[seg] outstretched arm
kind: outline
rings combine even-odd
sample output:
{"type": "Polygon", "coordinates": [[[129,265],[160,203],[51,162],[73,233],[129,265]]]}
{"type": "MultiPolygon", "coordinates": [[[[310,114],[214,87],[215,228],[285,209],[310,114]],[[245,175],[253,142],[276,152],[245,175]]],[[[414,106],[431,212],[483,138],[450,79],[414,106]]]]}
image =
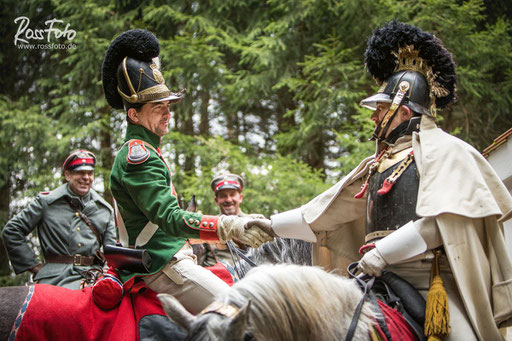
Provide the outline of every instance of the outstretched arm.
{"type": "Polygon", "coordinates": [[[222,241],[230,240],[234,238],[252,247],[258,247],[265,243],[273,240],[274,236],[271,229],[255,224],[246,225],[248,222],[252,220],[252,218],[246,218],[235,216],[221,215],[218,220],[217,227],[217,234],[222,241]]]}
{"type": "Polygon", "coordinates": [[[271,219],[250,219],[246,225],[247,227],[256,226],[260,228],[268,234],[277,237],[299,239],[311,242],[316,242],[317,240],[316,236],[308,224],[304,220],[300,207],[292,210],[281,213],[271,216],[271,219]]]}

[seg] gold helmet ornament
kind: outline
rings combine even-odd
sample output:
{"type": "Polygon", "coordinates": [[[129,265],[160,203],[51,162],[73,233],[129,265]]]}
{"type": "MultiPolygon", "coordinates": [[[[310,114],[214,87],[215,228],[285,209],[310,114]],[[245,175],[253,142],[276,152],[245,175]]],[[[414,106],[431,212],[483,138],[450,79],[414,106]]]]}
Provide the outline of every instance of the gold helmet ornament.
{"type": "Polygon", "coordinates": [[[432,34],[412,25],[396,21],[392,21],[375,30],[369,41],[365,55],[365,64],[367,69],[381,87],[376,94],[364,99],[360,102],[361,106],[374,110],[379,102],[392,103],[383,121],[376,128],[373,138],[382,139],[399,107],[404,104],[419,115],[429,115],[435,117],[438,109],[443,108],[455,101],[456,79],[455,64],[451,55],[442,44],[441,40],[432,34]]]}

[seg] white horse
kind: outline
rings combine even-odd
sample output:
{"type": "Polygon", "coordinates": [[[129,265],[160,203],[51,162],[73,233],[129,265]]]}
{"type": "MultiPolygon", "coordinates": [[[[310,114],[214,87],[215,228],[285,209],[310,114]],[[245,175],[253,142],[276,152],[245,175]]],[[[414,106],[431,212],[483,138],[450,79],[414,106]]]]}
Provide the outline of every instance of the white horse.
{"type": "MultiPolygon", "coordinates": [[[[166,294],[158,295],[168,316],[188,331],[188,340],[226,340],[230,341],[251,339],[262,340],[344,340],[357,306],[363,295],[355,282],[343,277],[329,273],[317,267],[285,264],[259,266],[250,271],[244,279],[238,282],[225,294],[221,295],[199,315],[195,316],[186,311],[176,299],[166,294]]],[[[373,318],[379,314],[370,303],[364,303],[352,340],[370,340],[370,333],[374,322],[373,318]]]]}

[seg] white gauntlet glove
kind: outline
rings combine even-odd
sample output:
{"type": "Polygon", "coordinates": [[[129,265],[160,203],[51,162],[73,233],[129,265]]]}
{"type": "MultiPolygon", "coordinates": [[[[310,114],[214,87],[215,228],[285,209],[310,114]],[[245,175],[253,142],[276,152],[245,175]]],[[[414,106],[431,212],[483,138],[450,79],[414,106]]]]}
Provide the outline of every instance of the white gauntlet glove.
{"type": "Polygon", "coordinates": [[[366,274],[380,276],[383,268],[387,265],[401,263],[413,259],[428,250],[436,248],[442,244],[442,240],[435,219],[431,217],[424,217],[415,221],[411,221],[401,227],[397,230],[382,239],[375,242],[375,248],[364,255],[359,263],[358,268],[366,274]]]}
{"type": "Polygon", "coordinates": [[[241,242],[250,246],[256,248],[267,242],[272,241],[274,238],[257,226],[248,226],[246,229],[245,224],[252,218],[246,218],[230,215],[232,216],[221,215],[218,220],[217,225],[217,234],[220,240],[225,241],[235,238],[241,242]]]}
{"type": "Polygon", "coordinates": [[[371,276],[381,276],[383,270],[388,264],[384,259],[379,251],[375,248],[365,253],[361,260],[359,262],[358,269],[362,271],[362,272],[371,276]]]}
{"type": "Polygon", "coordinates": [[[255,219],[247,219],[245,227],[248,228],[257,227],[264,231],[267,234],[272,237],[278,237],[275,233],[272,228],[272,223],[270,219],[262,218],[256,218],[252,217],[255,219]]]}

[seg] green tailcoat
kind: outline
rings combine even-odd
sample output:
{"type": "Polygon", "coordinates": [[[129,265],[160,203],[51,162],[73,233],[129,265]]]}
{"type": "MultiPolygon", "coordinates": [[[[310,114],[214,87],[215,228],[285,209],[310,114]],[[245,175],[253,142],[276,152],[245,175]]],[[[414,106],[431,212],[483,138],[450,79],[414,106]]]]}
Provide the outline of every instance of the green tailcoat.
{"type": "Polygon", "coordinates": [[[129,244],[134,245],[137,237],[140,232],[149,221],[159,226],[154,235],[144,247],[152,257],[152,264],[149,273],[133,273],[126,271],[120,271],[121,279],[125,282],[135,276],[154,274],[163,268],[184,245],[189,238],[209,240],[217,240],[216,227],[217,217],[208,216],[183,210],[179,206],[177,196],[172,184],[171,175],[167,165],[161,156],[159,151],[160,137],[141,126],[129,123],[126,132],[125,143],[116,156],[111,173],[111,190],[124,221],[129,238],[129,244]],[[138,144],[137,148],[130,148],[132,141],[138,144]]]}

